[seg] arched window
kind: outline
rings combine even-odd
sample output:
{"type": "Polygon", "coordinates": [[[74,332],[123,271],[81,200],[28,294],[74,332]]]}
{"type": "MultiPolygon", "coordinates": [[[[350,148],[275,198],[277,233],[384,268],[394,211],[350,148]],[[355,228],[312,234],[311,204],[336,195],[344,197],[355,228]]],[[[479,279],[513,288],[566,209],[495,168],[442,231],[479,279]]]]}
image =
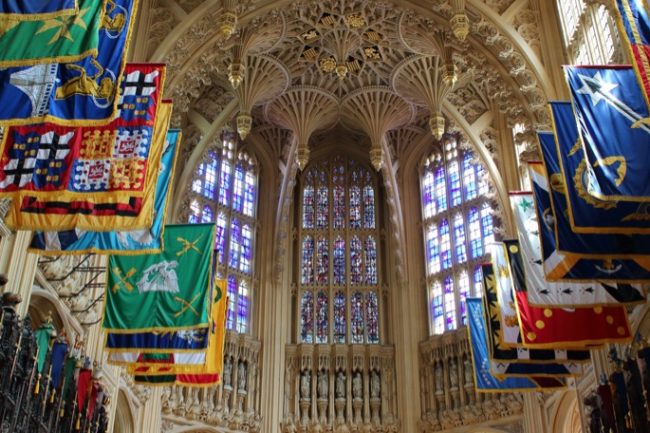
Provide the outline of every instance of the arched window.
{"type": "Polygon", "coordinates": [[[445,145],[444,152],[436,152],[424,161],[420,178],[426,266],[430,314],[430,333],[441,334],[465,324],[467,318],[466,297],[481,295],[482,278],[480,264],[487,260],[488,245],[493,242],[493,222],[492,211],[485,197],[490,187],[482,165],[476,162],[471,150],[459,150],[456,138],[450,138],[445,145]]]}
{"type": "Polygon", "coordinates": [[[306,169],[300,180],[299,238],[297,242],[300,265],[297,277],[299,289],[299,343],[314,344],[376,344],[380,342],[380,251],[378,210],[377,206],[378,186],[377,179],[369,168],[353,160],[338,156],[328,160],[315,163],[306,169]]]}
{"type": "Polygon", "coordinates": [[[208,151],[203,162],[199,165],[192,183],[188,221],[192,223],[215,222],[217,226],[216,231],[215,250],[219,251],[217,271],[219,276],[226,279],[229,303],[226,324],[227,328],[242,333],[249,333],[250,321],[251,297],[254,256],[258,175],[256,165],[251,157],[245,152],[237,152],[235,144],[230,135],[226,134],[217,147],[208,151]]]}
{"type": "Polygon", "coordinates": [[[613,63],[620,46],[620,40],[616,26],[605,5],[601,4],[590,4],[584,0],[557,0],[557,6],[565,44],[569,54],[569,59],[572,64],[604,64],[613,63]]]}

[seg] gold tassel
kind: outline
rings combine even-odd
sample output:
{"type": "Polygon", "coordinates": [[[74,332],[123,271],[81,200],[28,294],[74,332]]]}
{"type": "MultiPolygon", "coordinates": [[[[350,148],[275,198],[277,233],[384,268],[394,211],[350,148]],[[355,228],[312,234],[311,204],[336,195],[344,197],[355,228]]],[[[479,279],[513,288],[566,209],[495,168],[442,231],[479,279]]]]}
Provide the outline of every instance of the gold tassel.
{"type": "Polygon", "coordinates": [[[40,380],[41,376],[40,373],[37,377],[37,381],[35,386],[34,393],[36,395],[38,395],[40,390],[40,380]]]}
{"type": "Polygon", "coordinates": [[[63,407],[62,407],[60,411],[60,418],[63,418],[64,417],[65,411],[63,407]]]}
{"type": "Polygon", "coordinates": [[[50,399],[50,403],[53,403],[54,401],[54,399],[56,392],[55,388],[54,390],[53,388],[50,399]]]}
{"type": "Polygon", "coordinates": [[[80,430],[80,424],[81,414],[79,414],[75,427],[76,430],[80,430]]]}

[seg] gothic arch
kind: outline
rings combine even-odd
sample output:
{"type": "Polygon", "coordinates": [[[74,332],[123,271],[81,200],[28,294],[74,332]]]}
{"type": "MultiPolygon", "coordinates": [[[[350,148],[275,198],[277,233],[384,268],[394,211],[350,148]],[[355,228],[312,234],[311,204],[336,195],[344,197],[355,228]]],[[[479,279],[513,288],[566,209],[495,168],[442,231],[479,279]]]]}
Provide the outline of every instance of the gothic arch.
{"type": "Polygon", "coordinates": [[[32,321],[32,327],[35,329],[43,323],[50,312],[52,317],[54,327],[60,332],[65,331],[66,335],[70,336],[74,335],[81,334],[81,329],[74,325],[71,320],[69,313],[63,307],[59,298],[39,286],[33,285],[28,311],[28,314],[32,321]]]}
{"type": "Polygon", "coordinates": [[[113,433],[135,433],[135,428],[132,410],[129,399],[124,389],[120,389],[118,393],[115,420],[114,422],[113,433]]]}

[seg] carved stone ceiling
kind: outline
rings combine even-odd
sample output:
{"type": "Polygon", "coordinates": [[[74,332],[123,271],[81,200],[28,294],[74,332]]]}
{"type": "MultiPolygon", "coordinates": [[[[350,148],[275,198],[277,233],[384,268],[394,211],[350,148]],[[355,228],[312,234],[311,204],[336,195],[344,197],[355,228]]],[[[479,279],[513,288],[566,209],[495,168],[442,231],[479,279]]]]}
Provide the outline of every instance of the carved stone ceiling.
{"type": "MultiPolygon", "coordinates": [[[[451,50],[459,81],[445,99],[471,124],[486,112],[495,109],[504,113],[510,122],[523,121],[538,126],[548,122],[544,108],[546,99],[536,73],[527,58],[488,17],[482,15],[475,6],[466,10],[470,20],[470,35],[463,43],[451,35],[449,21],[453,13],[451,4],[446,0],[415,1],[308,0],[287,2],[252,1],[237,2],[241,22],[235,34],[225,41],[215,37],[219,10],[217,6],[187,29],[163,58],[169,65],[168,91],[177,103],[175,108],[177,124],[192,109],[211,121],[228,98],[225,94],[235,94],[227,83],[231,63],[261,55],[273,57],[285,68],[290,80],[288,91],[294,86],[313,86],[334,95],[341,100],[355,90],[376,86],[397,91],[391,84],[392,73],[404,59],[414,56],[444,56],[446,50],[451,50]],[[221,91],[214,88],[218,85],[224,86],[221,91]]],[[[535,13],[525,1],[512,26],[517,32],[517,25],[530,40],[537,25],[535,13]]],[[[499,15],[511,6],[515,0],[475,0],[499,15]]],[[[188,14],[203,3],[199,0],[176,0],[176,5],[188,14]]],[[[171,2],[159,0],[161,4],[154,15],[159,22],[175,23],[178,18],[171,18],[161,11],[171,2]]],[[[421,119],[429,107],[416,107],[415,119],[421,119]]],[[[531,40],[528,46],[535,53],[535,43],[531,40]]],[[[260,119],[255,119],[254,124],[259,125],[260,119]]]]}

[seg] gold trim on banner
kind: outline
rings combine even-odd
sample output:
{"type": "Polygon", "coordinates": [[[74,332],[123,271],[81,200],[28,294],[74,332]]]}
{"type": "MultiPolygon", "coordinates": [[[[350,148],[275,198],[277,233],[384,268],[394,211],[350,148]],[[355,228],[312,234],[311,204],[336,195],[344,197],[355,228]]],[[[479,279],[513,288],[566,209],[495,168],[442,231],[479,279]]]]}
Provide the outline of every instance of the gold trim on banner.
{"type": "MultiPolygon", "coordinates": [[[[473,367],[472,374],[474,382],[474,389],[480,393],[493,393],[516,392],[537,392],[541,390],[549,390],[566,388],[566,385],[558,387],[542,387],[535,383],[533,379],[529,379],[535,386],[528,388],[510,388],[488,389],[478,387],[477,370],[475,363],[476,358],[475,358],[470,327],[468,324],[467,329],[470,352],[472,359],[472,365],[473,367]]],[[[483,316],[485,316],[485,311],[483,311],[483,316]]]]}
{"type": "MultiPolygon", "coordinates": [[[[161,248],[155,248],[132,250],[120,250],[91,248],[80,250],[45,250],[28,247],[26,251],[44,256],[75,255],[90,254],[131,256],[145,254],[158,254],[162,252],[163,248],[163,240],[168,214],[168,204],[171,196],[173,196],[175,171],[179,153],[180,146],[182,141],[182,131],[178,130],[178,137],[172,163],[168,189],[162,207],[162,225],[160,237],[161,248]]],[[[155,190],[153,200],[155,201],[155,190]]],[[[129,230],[118,230],[128,232],[129,230]]]]}
{"type": "Polygon", "coordinates": [[[79,10],[78,5],[78,0],[74,0],[74,7],[46,13],[35,13],[31,14],[27,13],[0,13],[0,20],[29,21],[35,21],[55,18],[68,16],[77,14],[79,10]]]}
{"type": "MultiPolygon", "coordinates": [[[[650,234],[650,228],[645,229],[641,228],[596,227],[582,226],[577,226],[575,222],[573,210],[568,194],[564,196],[567,204],[567,212],[571,230],[577,233],[588,234],[630,234],[634,235],[643,234],[650,234]]],[[[566,169],[563,161],[557,133],[557,126],[553,110],[549,108],[551,125],[553,135],[560,169],[562,176],[567,183],[566,175],[569,171],[567,166],[566,169]]],[[[586,167],[587,162],[584,157],[584,144],[578,131],[578,136],[576,145],[580,145],[583,150],[583,161],[586,167]]],[[[587,197],[583,197],[578,190],[578,192],[581,198],[594,207],[598,208],[598,206],[592,205],[587,198],[590,197],[596,202],[597,198],[592,196],[586,191],[587,197]]],[[[599,200],[602,202],[607,203],[607,200],[599,200]]]]}
{"type": "MultiPolygon", "coordinates": [[[[115,118],[120,91],[119,82],[115,84],[117,91],[114,98],[112,111],[114,116],[103,119],[97,119],[91,120],[62,118],[48,114],[41,116],[0,120],[0,126],[15,126],[26,125],[34,123],[42,123],[49,122],[64,126],[105,126],[111,123],[115,118]]],[[[133,0],[131,16],[127,32],[121,64],[119,71],[116,77],[121,80],[126,66],[134,27],[139,9],[139,0],[133,0]]],[[[162,100],[162,91],[164,88],[166,76],[166,67],[163,66],[160,78],[160,100],[162,100]]],[[[127,62],[131,65],[138,65],[142,64],[167,66],[165,64],[159,63],[127,62]]]]}
{"type": "Polygon", "coordinates": [[[634,51],[631,45],[642,46],[642,42],[640,32],[634,20],[634,17],[628,0],[621,0],[622,4],[625,9],[625,14],[635,41],[629,39],[623,20],[622,11],[615,5],[616,14],[613,17],[619,31],[619,33],[626,43],[623,44],[626,48],[637,77],[637,80],[644,96],[648,108],[650,111],[650,96],[647,92],[643,77],[644,71],[647,79],[647,72],[650,71],[650,61],[642,48],[640,54],[645,70],[641,71],[638,64],[635,60],[634,51]]]}
{"type": "MultiPolygon", "coordinates": [[[[153,220],[153,197],[149,200],[143,200],[140,212],[137,216],[131,217],[116,215],[101,216],[97,215],[87,215],[78,213],[65,215],[48,214],[44,215],[38,214],[23,214],[20,210],[23,196],[32,196],[29,192],[24,191],[15,198],[5,218],[5,223],[10,229],[39,231],[46,230],[69,230],[77,228],[86,230],[97,231],[132,230],[150,228],[153,220]]],[[[158,140],[162,140],[161,149],[157,150],[162,154],[162,149],[171,117],[172,106],[170,102],[163,101],[158,111],[152,144],[158,140]]],[[[159,169],[154,167],[154,170],[148,170],[145,185],[156,188],[149,176],[157,176],[159,169]]],[[[118,200],[114,203],[126,203],[118,200]]],[[[161,163],[159,158],[156,167],[161,163]]]]}
{"type": "MultiPolygon", "coordinates": [[[[208,323],[199,323],[192,325],[180,327],[153,327],[133,329],[122,329],[108,328],[104,326],[106,316],[105,312],[102,322],[102,328],[105,334],[105,342],[108,337],[106,333],[119,334],[136,334],[150,332],[164,332],[204,328],[209,328],[211,321],[211,306],[212,308],[211,290],[215,277],[212,272],[217,270],[212,268],[213,258],[215,249],[211,248],[210,251],[208,277],[207,285],[204,296],[208,298],[206,304],[207,313],[208,319],[208,323]]],[[[214,246],[216,235],[216,223],[207,223],[202,225],[208,225],[212,226],[211,235],[211,239],[209,245],[214,246]]],[[[106,304],[108,296],[104,296],[102,311],[106,312],[106,304]]],[[[110,260],[106,266],[107,276],[110,271],[110,260]]],[[[150,352],[153,353],[169,353],[171,350],[166,349],[160,352],[150,352]]],[[[115,350],[106,348],[104,343],[105,351],[122,351],[119,349],[115,350]]],[[[127,351],[134,352],[133,348],[129,348],[127,351]]],[[[192,224],[177,224],[187,226],[192,224]]],[[[179,350],[172,350],[178,352],[182,352],[179,350]]],[[[134,350],[141,350],[136,348],[134,350]]]]}

